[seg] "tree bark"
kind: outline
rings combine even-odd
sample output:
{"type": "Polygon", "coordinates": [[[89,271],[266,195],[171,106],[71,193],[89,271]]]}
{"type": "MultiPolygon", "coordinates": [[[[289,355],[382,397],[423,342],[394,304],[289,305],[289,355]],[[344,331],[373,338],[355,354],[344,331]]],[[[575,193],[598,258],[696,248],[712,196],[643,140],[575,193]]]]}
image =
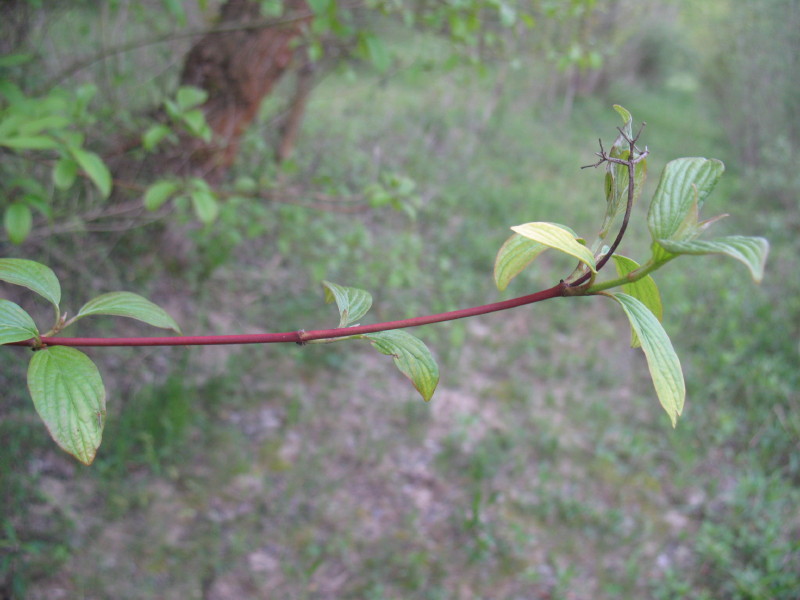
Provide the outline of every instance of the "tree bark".
{"type": "Polygon", "coordinates": [[[306,0],[286,0],[284,15],[274,26],[249,29],[247,24],[262,20],[259,2],[252,0],[228,0],[221,9],[219,25],[234,28],[230,31],[209,33],[191,48],[186,58],[180,85],[191,85],[208,91],[208,99],[202,107],[213,134],[211,142],[207,143],[197,138],[186,139],[181,145],[181,156],[174,156],[166,167],[173,173],[203,176],[212,183],[221,179],[236,157],[241,136],[256,116],[263,100],[290,67],[294,53],[293,42],[302,35],[312,18],[311,12],[306,0]],[[236,25],[242,25],[242,29],[235,29],[236,25]]]}

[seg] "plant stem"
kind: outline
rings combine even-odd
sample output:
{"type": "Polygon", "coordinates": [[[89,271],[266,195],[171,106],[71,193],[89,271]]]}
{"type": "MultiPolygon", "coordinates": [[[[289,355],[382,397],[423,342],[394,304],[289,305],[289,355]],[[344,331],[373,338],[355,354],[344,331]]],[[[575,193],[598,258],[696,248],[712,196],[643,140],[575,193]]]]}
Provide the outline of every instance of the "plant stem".
{"type": "Polygon", "coordinates": [[[592,285],[585,291],[586,295],[596,294],[608,289],[632,283],[641,279],[676,257],[673,256],[668,259],[653,263],[652,259],[637,269],[630,272],[624,276],[592,285]]]}
{"type": "Polygon", "coordinates": [[[38,344],[34,339],[7,345],[39,347],[39,346],[106,347],[212,345],[283,343],[303,344],[316,340],[325,340],[418,326],[476,316],[501,311],[566,295],[567,284],[562,281],[555,286],[532,294],[494,303],[442,313],[374,324],[322,330],[299,330],[290,332],[234,335],[109,338],[76,338],[42,337],[38,344]]]}

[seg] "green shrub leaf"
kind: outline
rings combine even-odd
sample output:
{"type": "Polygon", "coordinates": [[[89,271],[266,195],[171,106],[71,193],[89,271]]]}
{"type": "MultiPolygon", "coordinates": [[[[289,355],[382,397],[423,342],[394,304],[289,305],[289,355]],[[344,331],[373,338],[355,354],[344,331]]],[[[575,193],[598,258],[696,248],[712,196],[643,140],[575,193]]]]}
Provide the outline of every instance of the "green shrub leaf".
{"type": "Polygon", "coordinates": [[[425,401],[430,400],[437,386],[439,378],[439,370],[436,362],[427,346],[420,340],[414,336],[402,330],[391,330],[382,332],[367,334],[363,336],[370,341],[375,348],[382,353],[393,357],[396,366],[404,375],[410,379],[425,401]]]}
{"type": "Polygon", "coordinates": [[[659,401],[667,413],[674,428],[683,409],[685,398],[685,385],[681,365],[667,334],[658,320],[647,306],[635,298],[624,293],[606,294],[616,300],[622,307],[629,319],[632,329],[640,340],[659,401]]]}
{"type": "Polygon", "coordinates": [[[61,289],[58,279],[53,271],[48,267],[40,263],[24,259],[7,258],[0,260],[0,279],[9,283],[25,287],[44,297],[58,309],[61,297],[61,289]]]}
{"type": "Polygon", "coordinates": [[[107,198],[110,194],[112,187],[112,179],[110,171],[101,158],[97,154],[80,148],[70,147],[70,151],[80,167],[92,181],[98,189],[103,197],[107,198]]]}
{"type": "Polygon", "coordinates": [[[656,241],[670,253],[679,255],[684,254],[694,255],[721,254],[731,257],[743,263],[749,270],[754,281],[760,283],[763,278],[765,265],[769,251],[769,242],[765,239],[760,237],[738,236],[728,236],[709,240],[676,241],[660,239],[656,241]]]}
{"type": "Polygon", "coordinates": [[[515,233],[552,248],[573,256],[588,266],[592,271],[596,272],[594,256],[588,248],[577,241],[577,236],[570,230],[562,225],[545,222],[532,222],[512,227],[511,228],[515,233]]]}
{"type": "Polygon", "coordinates": [[[59,143],[52,138],[44,135],[30,135],[28,136],[21,136],[0,138],[0,146],[4,146],[18,150],[39,150],[58,149],[59,143]]]}
{"type": "Polygon", "coordinates": [[[180,182],[172,180],[160,180],[149,186],[144,195],[143,202],[147,210],[153,211],[157,210],[173,195],[181,188],[180,182]]]}
{"type": "Polygon", "coordinates": [[[209,189],[195,189],[190,194],[195,213],[200,221],[207,225],[215,221],[219,213],[220,208],[213,192],[209,189]]]}
{"type": "Polygon", "coordinates": [[[0,299],[0,345],[14,342],[23,341],[39,337],[39,332],[33,320],[27,312],[15,303],[4,299],[0,299]]]}
{"type": "Polygon", "coordinates": [[[346,327],[352,323],[356,322],[370,310],[372,303],[372,297],[367,291],[357,288],[341,286],[328,281],[323,281],[325,299],[326,303],[336,302],[340,316],[340,321],[338,327],[346,327]]]}
{"type": "MultiPolygon", "coordinates": [[[[649,275],[635,281],[622,286],[622,291],[642,302],[656,317],[660,322],[663,317],[663,307],[659,291],[654,279],[649,275]]],[[[640,265],[630,258],[620,255],[612,255],[618,275],[621,277],[639,268],[640,265]]],[[[642,345],[633,329],[631,332],[631,346],[635,348],[642,345]]]]}
{"type": "Polygon", "coordinates": [[[159,306],[140,295],[129,292],[111,292],[99,296],[87,302],[80,310],[74,319],[76,319],[91,315],[110,315],[127,317],[139,320],[155,327],[171,329],[180,334],[180,328],[171,316],[159,306]]]}
{"type": "Polygon", "coordinates": [[[4,214],[4,226],[10,241],[14,244],[20,244],[26,239],[30,232],[32,227],[32,214],[30,208],[25,204],[18,202],[14,202],[7,207],[4,214]]]}
{"type": "Polygon", "coordinates": [[[648,225],[653,239],[684,240],[696,235],[695,227],[686,226],[693,218],[696,226],[696,215],[724,172],[724,164],[716,159],[695,158],[679,158],[668,163],[663,172],[652,201],[648,215],[648,225]]]}
{"type": "Polygon", "coordinates": [[[150,151],[154,150],[161,141],[170,134],[172,130],[169,126],[162,124],[151,126],[142,136],[142,145],[145,150],[150,151]]]}
{"type": "Polygon", "coordinates": [[[28,386],[35,407],[55,442],[64,450],[86,465],[91,464],[101,441],[106,411],[106,395],[103,383],[97,367],[85,354],[73,348],[61,346],[51,346],[35,352],[31,360],[28,371],[28,386]]]}
{"type": "Polygon", "coordinates": [[[52,176],[55,187],[60,190],[67,190],[72,186],[76,178],[78,165],[74,160],[68,157],[63,157],[55,165],[52,172],[52,176]]]}
{"type": "Polygon", "coordinates": [[[179,108],[184,111],[193,108],[202,104],[208,99],[208,92],[199,88],[191,86],[183,86],[179,88],[176,97],[176,101],[179,108]]]}
{"type": "Polygon", "coordinates": [[[501,291],[505,290],[512,279],[525,269],[539,254],[548,249],[546,245],[515,233],[502,245],[497,254],[494,265],[494,278],[497,288],[501,291]]]}

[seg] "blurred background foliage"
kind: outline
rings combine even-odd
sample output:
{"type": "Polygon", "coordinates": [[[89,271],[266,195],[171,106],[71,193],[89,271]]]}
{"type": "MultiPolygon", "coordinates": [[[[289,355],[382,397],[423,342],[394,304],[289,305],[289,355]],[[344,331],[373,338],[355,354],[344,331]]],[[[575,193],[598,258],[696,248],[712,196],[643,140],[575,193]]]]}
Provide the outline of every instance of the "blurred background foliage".
{"type": "MultiPolygon", "coordinates": [[[[6,0],[0,6],[0,254],[43,261],[62,276],[67,308],[105,290],[126,289],[149,296],[176,316],[186,334],[272,331],[333,326],[336,314],[322,303],[321,279],[369,289],[375,297],[374,319],[399,318],[493,301],[490,266],[511,225],[532,220],[563,222],[590,237],[603,214],[601,174],[578,168],[593,161],[596,137],[612,138],[617,102],[648,123],[644,142],[651,148],[649,193],[666,161],[683,155],[721,158],[728,168],[706,211],[733,215],[716,226],[725,232],[767,236],[773,245],[765,282],[755,289],[742,268],[728,261],[681,259],[656,275],[665,300],[665,323],[686,370],[689,404],[675,432],[658,407],[639,352],[630,350],[624,317],[597,301],[556,302],[418,331],[438,357],[444,376],[431,404],[425,405],[386,361],[357,346],[94,350],[109,389],[108,428],[94,467],[81,468],[54,447],[27,400],[22,350],[4,349],[0,374],[0,596],[10,598],[684,598],[791,599],[800,587],[800,483],[798,199],[800,8],[794,0],[655,0],[457,0],[308,1],[315,15],[283,47],[289,58],[235,142],[235,158],[221,170],[195,159],[220,151],[207,143],[218,124],[207,110],[219,90],[185,81],[187,57],[209,31],[231,27],[219,10],[245,10],[249,31],[304,11],[304,2],[6,0]]],[[[515,296],[551,285],[573,266],[547,254],[507,292],[515,296]]],[[[622,250],[635,258],[647,253],[644,201],[622,250]]],[[[70,334],[138,333],[136,325],[110,319],[74,327],[70,334]]],[[[3,296],[46,314],[33,298],[3,285],[3,296]]]]}

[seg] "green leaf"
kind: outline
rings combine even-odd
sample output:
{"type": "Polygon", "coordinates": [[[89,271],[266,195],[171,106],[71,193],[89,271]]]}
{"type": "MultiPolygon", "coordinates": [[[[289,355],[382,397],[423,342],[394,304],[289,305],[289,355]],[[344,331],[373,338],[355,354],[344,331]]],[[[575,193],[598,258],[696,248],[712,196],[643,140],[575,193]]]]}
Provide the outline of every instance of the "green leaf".
{"type": "Polygon", "coordinates": [[[358,288],[341,286],[328,281],[323,281],[325,299],[326,303],[336,302],[340,316],[340,321],[338,327],[345,327],[357,321],[362,317],[370,310],[372,303],[372,296],[366,291],[358,288]]]}
{"type": "Polygon", "coordinates": [[[75,320],[91,315],[111,315],[127,317],[139,320],[155,327],[171,329],[180,334],[180,328],[171,316],[156,304],[137,294],[129,292],[111,292],[96,297],[85,304],[76,315],[75,320]]]}
{"type": "Polygon", "coordinates": [[[168,126],[163,124],[159,124],[151,127],[142,135],[142,145],[145,150],[150,151],[154,150],[161,141],[172,132],[171,128],[168,126]]]}
{"type": "Polygon", "coordinates": [[[494,278],[497,288],[501,291],[505,290],[512,279],[525,269],[539,254],[548,249],[548,246],[515,233],[502,245],[497,254],[494,266],[494,278]]]}
{"type": "Polygon", "coordinates": [[[663,171],[648,213],[648,224],[653,240],[663,239],[683,241],[696,235],[695,228],[686,224],[696,215],[724,172],[724,164],[718,160],[701,158],[681,158],[669,162],[663,171]]]}
{"type": "Polygon", "coordinates": [[[577,241],[576,235],[567,228],[557,224],[545,222],[530,222],[522,225],[511,227],[513,231],[525,237],[567,254],[573,256],[588,266],[592,272],[596,272],[594,256],[588,248],[577,241]]]}
{"type": "Polygon", "coordinates": [[[14,202],[7,207],[4,214],[4,225],[10,241],[14,244],[20,244],[26,239],[30,232],[32,227],[32,214],[30,208],[26,205],[19,202],[14,202]]]}
{"type": "Polygon", "coordinates": [[[53,271],[48,267],[40,263],[24,259],[7,258],[0,260],[0,279],[9,283],[25,287],[44,297],[58,309],[61,297],[61,291],[58,279],[53,271]]]}
{"type": "Polygon", "coordinates": [[[157,210],[173,195],[181,188],[180,182],[173,180],[161,180],[149,186],[144,195],[143,202],[147,210],[153,211],[157,210]]]}
{"type": "Polygon", "coordinates": [[[198,218],[205,224],[209,224],[215,221],[219,213],[219,205],[212,191],[207,189],[195,189],[190,194],[194,210],[198,218]]]}
{"type": "Polygon", "coordinates": [[[769,251],[769,242],[765,239],[760,237],[738,236],[728,236],[709,240],[680,241],[659,239],[657,243],[671,253],[678,255],[684,254],[693,255],[722,254],[733,258],[743,263],[749,270],[754,281],[760,283],[763,278],[765,265],[769,251]]]}
{"type": "Polygon", "coordinates": [[[112,179],[110,171],[101,158],[95,153],[76,147],[70,147],[70,151],[80,167],[82,168],[98,189],[104,198],[109,197],[112,187],[112,179]]]}
{"type": "Polygon", "coordinates": [[[685,398],[685,385],[681,365],[668,336],[660,323],[647,306],[635,298],[623,293],[612,293],[607,295],[617,301],[622,307],[629,319],[632,329],[640,340],[659,401],[667,413],[674,428],[683,409],[685,398]]]}
{"type": "Polygon", "coordinates": [[[73,348],[61,346],[51,346],[35,352],[31,360],[28,371],[28,386],[35,407],[55,442],[64,450],[86,465],[92,464],[101,441],[106,412],[106,392],[97,367],[85,354],[73,348]]]}
{"type": "Polygon", "coordinates": [[[4,299],[0,299],[0,345],[15,342],[28,340],[34,338],[39,339],[39,332],[33,320],[27,312],[15,303],[4,299]]]}
{"type": "Polygon", "coordinates": [[[426,401],[430,400],[437,386],[439,378],[438,366],[430,351],[422,341],[401,329],[368,334],[363,336],[370,341],[375,348],[382,353],[393,357],[396,366],[403,374],[411,380],[414,386],[426,401]]]}
{"type": "Polygon", "coordinates": [[[186,125],[189,132],[194,136],[202,139],[207,142],[210,141],[212,133],[210,128],[206,121],[205,114],[199,109],[195,109],[186,112],[181,115],[181,118],[186,125]]]}
{"type": "Polygon", "coordinates": [[[179,108],[183,111],[193,108],[202,104],[208,99],[208,92],[199,88],[191,86],[183,86],[179,88],[176,97],[176,101],[179,108]]]}
{"type": "Polygon", "coordinates": [[[57,141],[50,137],[42,135],[32,135],[28,136],[23,136],[0,138],[0,146],[4,146],[18,150],[39,150],[56,149],[60,146],[57,141]]]}
{"type": "MultiPolygon", "coordinates": [[[[663,307],[659,291],[654,279],[649,275],[635,281],[622,286],[622,291],[642,302],[656,317],[660,322],[663,317],[663,307]]],[[[614,261],[618,275],[622,277],[639,268],[640,265],[635,261],[622,255],[614,254],[612,257],[614,261]]],[[[631,346],[635,348],[642,346],[636,334],[632,329],[631,346]]]]}
{"type": "Polygon", "coordinates": [[[52,172],[52,176],[55,187],[60,190],[67,190],[73,185],[77,175],[78,164],[72,159],[68,157],[62,157],[55,165],[52,172]]]}

